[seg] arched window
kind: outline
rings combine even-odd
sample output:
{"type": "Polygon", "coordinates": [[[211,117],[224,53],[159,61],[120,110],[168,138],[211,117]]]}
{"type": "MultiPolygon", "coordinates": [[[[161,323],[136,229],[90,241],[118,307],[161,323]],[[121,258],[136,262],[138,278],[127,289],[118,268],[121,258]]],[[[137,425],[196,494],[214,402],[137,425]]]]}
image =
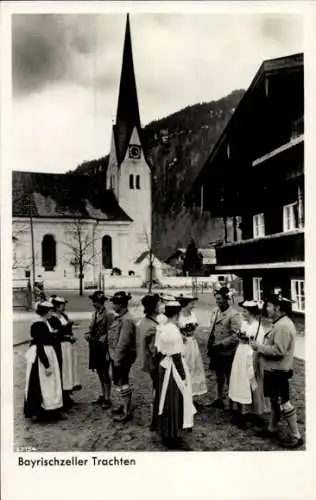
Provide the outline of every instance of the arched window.
{"type": "Polygon", "coordinates": [[[140,189],[140,175],[136,175],[136,189],[140,189]]]}
{"type": "Polygon", "coordinates": [[[134,189],[134,175],[132,174],[130,174],[129,179],[129,187],[130,189],[134,189]]]}
{"type": "Polygon", "coordinates": [[[46,234],[43,238],[42,243],[42,266],[44,267],[45,271],[54,271],[54,269],[56,265],[56,242],[54,236],[50,234],[46,234]]]}
{"type": "Polygon", "coordinates": [[[102,263],[104,268],[107,269],[112,269],[112,240],[110,236],[109,235],[105,235],[102,239],[102,263]]]}

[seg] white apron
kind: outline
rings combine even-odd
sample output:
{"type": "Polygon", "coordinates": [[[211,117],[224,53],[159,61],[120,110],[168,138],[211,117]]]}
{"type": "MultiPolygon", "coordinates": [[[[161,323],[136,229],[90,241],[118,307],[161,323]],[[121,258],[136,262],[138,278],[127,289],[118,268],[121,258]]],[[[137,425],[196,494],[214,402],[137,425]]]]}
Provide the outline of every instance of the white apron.
{"type": "MultiPolygon", "coordinates": [[[[61,342],[62,358],[63,366],[62,370],[63,386],[64,391],[72,391],[75,386],[79,386],[80,384],[78,373],[78,359],[77,348],[75,343],[65,342],[61,342]]],[[[67,320],[62,316],[58,316],[59,321],[64,325],[67,325],[67,320]]]]}
{"type": "Polygon", "coordinates": [[[253,356],[253,350],[249,344],[239,344],[236,351],[232,366],[230,379],[228,396],[233,401],[242,404],[251,404],[252,400],[252,396],[251,385],[254,379],[253,356]]]}
{"type": "MultiPolygon", "coordinates": [[[[207,389],[206,380],[203,362],[199,347],[196,339],[194,334],[185,338],[184,345],[184,356],[191,376],[192,390],[192,396],[199,396],[207,393],[207,389]]],[[[197,319],[194,313],[192,311],[190,315],[184,315],[180,313],[178,325],[180,329],[191,323],[197,325],[197,319]]]]}
{"type": "MultiPolygon", "coordinates": [[[[60,409],[63,405],[62,390],[60,372],[59,366],[54,347],[49,345],[44,345],[44,350],[48,359],[50,370],[52,371],[51,375],[46,375],[45,368],[39,359],[38,362],[38,366],[39,380],[42,397],[42,403],[41,405],[44,410],[53,410],[60,409]]],[[[28,391],[32,366],[36,358],[37,351],[37,347],[34,345],[28,349],[25,356],[27,361],[26,372],[25,397],[27,398],[28,391]]],[[[49,329],[53,331],[48,322],[45,322],[49,329]]]]}
{"type": "Polygon", "coordinates": [[[186,384],[181,378],[172,359],[172,355],[180,353],[183,354],[184,350],[183,342],[181,334],[178,328],[172,323],[167,323],[158,327],[157,347],[159,352],[165,355],[160,364],[165,370],[165,372],[159,403],[158,413],[160,416],[163,412],[166,395],[171,375],[176,382],[177,386],[183,397],[183,429],[193,427],[193,418],[196,413],[196,410],[193,403],[192,394],[191,378],[189,370],[183,356],[181,357],[186,378],[186,384]]]}

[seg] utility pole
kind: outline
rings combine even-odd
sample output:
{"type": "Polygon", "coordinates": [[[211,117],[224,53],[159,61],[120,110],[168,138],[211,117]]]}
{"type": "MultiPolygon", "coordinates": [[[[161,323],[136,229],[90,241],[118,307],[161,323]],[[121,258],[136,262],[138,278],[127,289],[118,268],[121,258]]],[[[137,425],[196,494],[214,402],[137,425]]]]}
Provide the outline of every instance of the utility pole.
{"type": "Polygon", "coordinates": [[[31,237],[31,249],[32,269],[32,291],[33,297],[35,294],[35,280],[36,282],[35,273],[35,260],[34,239],[34,233],[33,222],[32,207],[32,203],[30,198],[28,198],[26,202],[26,214],[29,214],[30,227],[31,237]]]}
{"type": "Polygon", "coordinates": [[[149,279],[148,292],[150,293],[152,292],[153,272],[153,268],[152,249],[150,246],[149,253],[149,279]]]}

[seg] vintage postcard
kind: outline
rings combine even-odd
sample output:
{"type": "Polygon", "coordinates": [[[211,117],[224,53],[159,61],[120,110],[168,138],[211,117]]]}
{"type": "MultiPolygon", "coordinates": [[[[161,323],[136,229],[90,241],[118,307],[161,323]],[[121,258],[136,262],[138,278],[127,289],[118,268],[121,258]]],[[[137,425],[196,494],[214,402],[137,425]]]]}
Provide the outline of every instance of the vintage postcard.
{"type": "Polygon", "coordinates": [[[312,255],[312,189],[314,180],[313,115],[315,7],[309,2],[242,2],[5,2],[1,7],[1,100],[2,150],[1,173],[2,448],[3,498],[84,498],[89,490],[98,498],[144,498],[315,499],[313,473],[313,398],[312,255]]]}

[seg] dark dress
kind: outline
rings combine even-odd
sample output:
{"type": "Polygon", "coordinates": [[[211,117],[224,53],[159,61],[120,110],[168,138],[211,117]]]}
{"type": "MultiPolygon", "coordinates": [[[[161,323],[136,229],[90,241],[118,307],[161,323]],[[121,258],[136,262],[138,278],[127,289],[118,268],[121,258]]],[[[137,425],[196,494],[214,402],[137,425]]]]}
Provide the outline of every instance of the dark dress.
{"type": "MultiPolygon", "coordinates": [[[[45,414],[53,413],[53,411],[45,410],[42,407],[43,398],[41,388],[39,372],[39,362],[46,368],[50,368],[54,369],[54,367],[50,365],[44,346],[51,346],[55,348],[56,339],[54,334],[49,329],[48,325],[43,321],[37,321],[32,324],[30,333],[31,337],[30,347],[36,346],[36,353],[35,358],[32,364],[28,382],[27,393],[25,394],[24,407],[24,414],[27,419],[35,416],[39,417],[45,414]]],[[[55,369],[60,370],[56,360],[56,365],[55,369]]]]}
{"type": "MultiPolygon", "coordinates": [[[[181,435],[183,424],[183,396],[178,387],[176,382],[172,376],[170,376],[164,406],[163,413],[159,416],[159,405],[165,373],[165,369],[159,363],[158,367],[157,386],[154,401],[152,428],[158,432],[166,443],[171,443],[181,437],[181,435]]],[[[182,354],[174,354],[172,359],[179,374],[183,381],[185,378],[185,374],[182,362],[182,354]]],[[[164,356],[160,352],[157,356],[157,365],[164,356]]]]}

